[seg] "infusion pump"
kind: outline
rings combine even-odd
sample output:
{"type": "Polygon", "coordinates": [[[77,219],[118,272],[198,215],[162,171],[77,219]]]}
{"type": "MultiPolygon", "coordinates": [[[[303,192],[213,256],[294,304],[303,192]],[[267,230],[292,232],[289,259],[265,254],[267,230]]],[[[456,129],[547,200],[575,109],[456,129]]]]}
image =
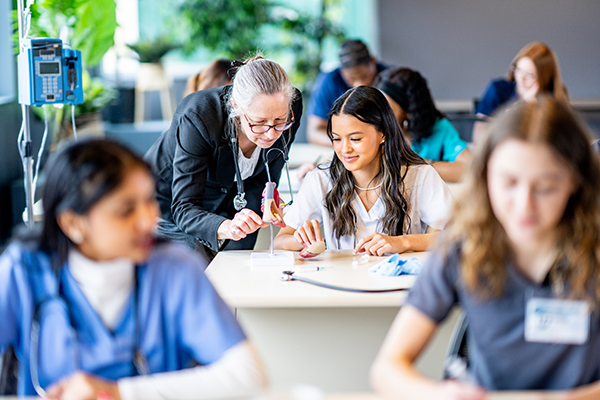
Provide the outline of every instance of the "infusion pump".
{"type": "Polygon", "coordinates": [[[39,106],[46,104],[79,104],[83,103],[81,52],[65,47],[60,39],[42,38],[25,38],[22,44],[23,50],[18,57],[19,104],[39,106]]]}

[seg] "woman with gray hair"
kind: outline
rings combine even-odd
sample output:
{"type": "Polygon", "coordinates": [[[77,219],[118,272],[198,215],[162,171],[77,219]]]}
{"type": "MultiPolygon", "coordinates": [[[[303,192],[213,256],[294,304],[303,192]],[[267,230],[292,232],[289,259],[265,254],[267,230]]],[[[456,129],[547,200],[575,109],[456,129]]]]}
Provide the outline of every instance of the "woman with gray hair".
{"type": "Polygon", "coordinates": [[[224,249],[253,249],[259,227],[267,226],[260,215],[262,192],[267,181],[278,182],[288,151],[298,129],[302,112],[302,101],[300,92],[292,86],[290,79],[281,66],[259,55],[241,62],[232,62],[233,84],[190,94],[178,106],[171,125],[148,151],[145,158],[151,165],[157,180],[156,190],[162,214],[157,234],[161,237],[183,241],[200,252],[207,252],[207,256],[224,249]]]}

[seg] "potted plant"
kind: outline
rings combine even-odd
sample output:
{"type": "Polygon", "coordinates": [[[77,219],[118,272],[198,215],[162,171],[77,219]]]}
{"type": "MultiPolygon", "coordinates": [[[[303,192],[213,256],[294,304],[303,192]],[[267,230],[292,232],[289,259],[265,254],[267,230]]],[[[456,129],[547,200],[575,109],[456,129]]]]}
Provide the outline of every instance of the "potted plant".
{"type": "Polygon", "coordinates": [[[260,48],[282,59],[291,60],[292,67],[290,75],[296,85],[304,92],[308,90],[320,71],[324,41],[329,37],[341,43],[345,37],[340,24],[334,22],[334,14],[339,11],[341,0],[323,0],[319,14],[315,16],[309,13],[299,11],[271,0],[182,0],[178,9],[179,26],[185,33],[183,52],[189,55],[199,47],[207,48],[218,56],[233,59],[241,59],[260,48]]]}
{"type": "Polygon", "coordinates": [[[128,46],[131,49],[138,55],[140,63],[140,69],[136,78],[135,117],[135,123],[141,123],[144,119],[144,104],[145,92],[150,91],[159,91],[161,96],[162,116],[163,120],[169,120],[172,116],[174,108],[173,99],[171,95],[172,82],[165,72],[161,62],[163,56],[170,51],[179,47],[172,38],[172,36],[163,34],[149,40],[143,40],[128,46]]]}
{"type": "Polygon", "coordinates": [[[186,38],[183,44],[183,52],[189,55],[194,52],[200,46],[212,51],[228,59],[242,59],[259,47],[261,36],[261,28],[270,21],[269,10],[272,5],[269,0],[181,0],[178,10],[178,18],[186,34],[186,38]]]}
{"type": "MultiPolygon", "coordinates": [[[[99,78],[91,78],[86,69],[94,67],[99,63],[106,52],[114,43],[114,33],[117,25],[116,18],[116,5],[115,0],[38,0],[31,7],[31,20],[29,36],[38,37],[59,38],[73,48],[81,51],[84,70],[82,81],[84,93],[84,103],[75,107],[76,122],[88,121],[93,120],[98,124],[100,110],[114,98],[114,91],[106,87],[99,78]]],[[[54,127],[52,140],[55,145],[62,139],[72,133],[71,124],[71,107],[61,107],[45,106],[54,127]]],[[[34,106],[34,111],[40,116],[41,110],[34,106]]],[[[17,15],[15,11],[13,20],[17,22],[17,15]]]]}
{"type": "Polygon", "coordinates": [[[126,45],[138,55],[140,63],[160,63],[163,56],[167,54],[170,51],[180,47],[169,35],[158,35],[155,39],[147,40],[141,40],[134,44],[126,45]]]}

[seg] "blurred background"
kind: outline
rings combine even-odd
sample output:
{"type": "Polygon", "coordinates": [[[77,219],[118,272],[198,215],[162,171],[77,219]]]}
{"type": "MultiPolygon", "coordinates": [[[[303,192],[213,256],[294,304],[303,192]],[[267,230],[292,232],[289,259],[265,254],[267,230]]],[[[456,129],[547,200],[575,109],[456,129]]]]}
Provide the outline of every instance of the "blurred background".
{"type": "MultiPolygon", "coordinates": [[[[75,110],[78,133],[110,137],[125,142],[142,154],[168,125],[177,104],[186,92],[186,80],[217,58],[241,59],[258,50],[283,65],[297,87],[302,90],[306,108],[314,81],[320,71],[329,71],[337,67],[339,43],[348,38],[363,40],[379,61],[391,66],[404,66],[418,70],[428,79],[431,91],[440,109],[448,115],[463,138],[470,142],[474,105],[490,79],[506,75],[511,60],[524,45],[533,41],[544,41],[558,56],[562,75],[573,105],[589,123],[594,135],[600,136],[600,2],[596,0],[445,0],[305,0],[301,2],[286,0],[39,0],[34,3],[30,36],[60,37],[82,52],[86,73],[84,77],[85,102],[75,110]]],[[[6,241],[14,227],[20,223],[24,205],[22,167],[16,145],[22,118],[20,105],[16,102],[16,62],[15,58],[16,0],[0,0],[0,245],[6,241]]],[[[70,138],[70,110],[46,106],[50,124],[51,150],[70,138]]],[[[36,155],[43,129],[42,110],[32,106],[32,137],[36,155]]],[[[306,142],[303,122],[296,141],[306,142]]]]}

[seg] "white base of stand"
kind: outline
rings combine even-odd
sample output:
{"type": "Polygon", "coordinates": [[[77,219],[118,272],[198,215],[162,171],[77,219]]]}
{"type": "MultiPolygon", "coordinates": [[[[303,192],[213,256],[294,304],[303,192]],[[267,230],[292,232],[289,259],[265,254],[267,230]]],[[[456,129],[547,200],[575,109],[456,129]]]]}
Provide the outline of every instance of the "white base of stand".
{"type": "Polygon", "coordinates": [[[251,253],[251,266],[276,266],[281,267],[294,265],[295,262],[294,257],[294,253],[289,251],[285,251],[281,252],[275,252],[272,254],[269,252],[255,252],[251,253]]]}

